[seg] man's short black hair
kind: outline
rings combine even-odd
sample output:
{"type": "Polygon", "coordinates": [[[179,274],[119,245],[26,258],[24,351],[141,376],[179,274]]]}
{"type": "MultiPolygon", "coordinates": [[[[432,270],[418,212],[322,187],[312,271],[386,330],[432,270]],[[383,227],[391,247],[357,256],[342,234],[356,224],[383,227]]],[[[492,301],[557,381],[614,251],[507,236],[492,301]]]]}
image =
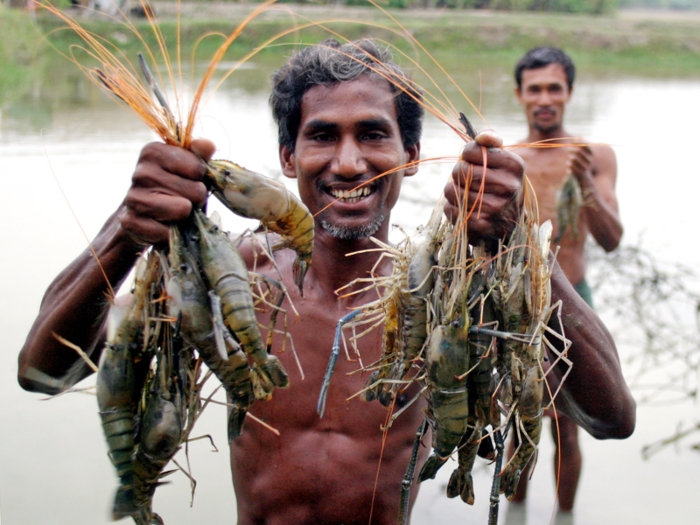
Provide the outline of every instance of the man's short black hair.
{"type": "Polygon", "coordinates": [[[551,47],[537,47],[527,52],[518,62],[515,69],[515,78],[518,88],[522,88],[522,74],[523,70],[539,69],[554,63],[559,64],[564,68],[567,78],[567,82],[569,90],[572,88],[575,77],[575,67],[571,58],[560,49],[551,47]]]}
{"type": "Polygon", "coordinates": [[[405,150],[419,142],[422,130],[423,109],[420,103],[421,97],[420,91],[412,83],[404,71],[392,61],[391,52],[382,49],[373,41],[368,39],[351,42],[342,45],[334,39],[328,39],[315,46],[307,47],[292,57],[273,75],[273,88],[270,100],[274,118],[278,125],[279,144],[285,146],[294,151],[301,118],[301,105],[304,94],[311,88],[318,85],[331,85],[356,79],[361,75],[366,74],[380,78],[389,78],[388,83],[392,92],[396,93],[395,100],[398,124],[405,150]]]}

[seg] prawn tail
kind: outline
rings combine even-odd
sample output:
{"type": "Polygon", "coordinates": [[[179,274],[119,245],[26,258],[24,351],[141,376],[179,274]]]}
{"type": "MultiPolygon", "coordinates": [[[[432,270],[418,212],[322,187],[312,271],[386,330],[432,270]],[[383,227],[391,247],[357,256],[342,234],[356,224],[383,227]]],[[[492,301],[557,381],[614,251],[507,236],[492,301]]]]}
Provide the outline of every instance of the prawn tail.
{"type": "Polygon", "coordinates": [[[229,415],[227,431],[228,431],[228,439],[230,445],[236,438],[240,436],[247,412],[246,408],[238,405],[234,402],[229,415]]]}
{"type": "Polygon", "coordinates": [[[115,521],[132,516],[139,511],[138,505],[136,503],[136,496],[133,482],[130,487],[120,486],[117,490],[114,500],[112,515],[113,520],[115,521]]]}
{"type": "Polygon", "coordinates": [[[419,476],[419,481],[422,482],[428,479],[434,479],[438,471],[444,464],[447,460],[447,458],[443,458],[436,454],[432,454],[424,464],[421,469],[419,476]]]}
{"type": "Polygon", "coordinates": [[[501,491],[506,497],[506,499],[511,500],[515,495],[519,482],[522,473],[522,469],[518,468],[511,468],[509,467],[504,473],[502,477],[501,486],[501,491]]]}
{"type": "Polygon", "coordinates": [[[474,490],[471,472],[458,468],[453,471],[453,472],[448,483],[447,490],[447,494],[448,498],[453,498],[460,496],[464,502],[470,505],[474,505],[474,490]]]}
{"type": "Polygon", "coordinates": [[[293,278],[294,282],[298,288],[301,295],[303,298],[303,284],[305,277],[310,265],[310,262],[304,259],[297,257],[293,264],[293,278]]]}

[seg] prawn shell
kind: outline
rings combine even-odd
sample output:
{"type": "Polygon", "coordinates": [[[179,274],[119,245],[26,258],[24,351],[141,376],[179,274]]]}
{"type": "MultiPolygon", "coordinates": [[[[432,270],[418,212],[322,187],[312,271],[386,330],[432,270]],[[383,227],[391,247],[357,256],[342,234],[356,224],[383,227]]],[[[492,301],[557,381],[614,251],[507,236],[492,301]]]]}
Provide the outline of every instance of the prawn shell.
{"type": "Polygon", "coordinates": [[[293,266],[293,278],[303,296],[303,283],[305,275],[312,261],[314,230],[314,220],[307,207],[281,183],[247,169],[227,160],[213,160],[207,164],[209,177],[212,182],[212,191],[223,204],[236,214],[248,218],[260,220],[265,227],[283,237],[283,242],[276,244],[273,249],[291,248],[298,254],[293,266]]]}
{"type": "Polygon", "coordinates": [[[226,235],[218,230],[201,211],[195,211],[195,217],[200,233],[200,250],[202,265],[210,286],[221,299],[223,319],[236,337],[244,350],[254,361],[253,372],[258,375],[266,396],[270,393],[273,387],[284,388],[289,386],[289,378],[278,358],[267,353],[257,323],[248,277],[247,268],[243,259],[226,235]]]}

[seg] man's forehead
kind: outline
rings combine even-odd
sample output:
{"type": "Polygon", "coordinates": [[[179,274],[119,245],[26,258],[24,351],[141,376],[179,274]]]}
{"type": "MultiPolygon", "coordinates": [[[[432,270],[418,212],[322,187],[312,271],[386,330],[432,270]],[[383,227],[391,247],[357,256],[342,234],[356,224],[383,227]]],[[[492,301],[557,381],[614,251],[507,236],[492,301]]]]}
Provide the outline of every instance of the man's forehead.
{"type": "Polygon", "coordinates": [[[543,67],[531,69],[524,69],[522,72],[522,80],[523,84],[528,83],[548,83],[559,82],[568,83],[567,75],[563,65],[555,62],[543,67]]]}
{"type": "Polygon", "coordinates": [[[330,114],[340,109],[384,113],[392,120],[396,121],[395,94],[392,90],[387,80],[364,74],[350,81],[328,84],[324,84],[313,86],[306,91],[302,99],[301,108],[301,115],[302,121],[307,120],[313,115],[330,114]]]}

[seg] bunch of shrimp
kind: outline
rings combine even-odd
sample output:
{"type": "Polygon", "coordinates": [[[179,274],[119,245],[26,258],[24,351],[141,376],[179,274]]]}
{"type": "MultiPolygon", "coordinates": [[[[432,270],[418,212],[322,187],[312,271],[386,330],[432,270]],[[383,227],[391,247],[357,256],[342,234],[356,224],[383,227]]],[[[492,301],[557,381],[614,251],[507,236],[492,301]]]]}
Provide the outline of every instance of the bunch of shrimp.
{"type": "MultiPolygon", "coordinates": [[[[384,324],[382,356],[378,362],[363,369],[371,372],[362,396],[367,400],[376,399],[391,408],[397,392],[417,381],[421,386],[420,394],[428,399],[427,421],[432,429],[432,454],[418,472],[420,482],[434,477],[447,460],[456,452],[458,464],[447,485],[447,497],[459,497],[468,504],[474,504],[475,496],[471,472],[478,454],[496,461],[491,498],[491,523],[496,523],[499,492],[512,499],[521,473],[536,449],[541,432],[545,378],[542,365],[549,317],[556,308],[550,305],[551,264],[549,257],[551,222],[538,226],[533,201],[527,197],[519,222],[506,243],[501,242],[495,254],[488,253],[484,244],[470,245],[466,229],[466,209],[453,225],[442,213],[444,201],[438,203],[427,225],[395,247],[382,247],[395,263],[390,277],[369,279],[365,290],[374,286],[383,290],[379,299],[350,314],[356,323],[384,324]],[[503,443],[509,431],[515,434],[519,445],[513,457],[502,470],[503,443]]],[[[412,463],[403,490],[409,491],[414,467],[412,463]]],[[[407,518],[407,511],[403,508],[401,522],[407,518]]],[[[352,337],[355,342],[366,330],[352,337]]],[[[335,351],[339,350],[339,331],[335,351]]],[[[401,501],[409,501],[405,493],[401,501]]]]}
{"type": "MultiPolygon", "coordinates": [[[[201,384],[196,381],[201,361],[205,363],[226,389],[230,408],[228,436],[230,442],[240,435],[249,406],[256,399],[268,399],[275,389],[289,386],[288,375],[278,358],[269,354],[276,317],[286,294],[285,285],[250,272],[230,237],[200,210],[194,210],[187,220],[171,226],[168,253],[151,249],[145,271],[139,269],[130,308],[114,308],[109,321],[112,327],[97,373],[98,400],[110,456],[120,479],[113,509],[114,519],[130,516],[140,525],[163,523],[151,509],[151,502],[165,466],[186,439],[200,409],[201,384]],[[256,307],[273,309],[267,340],[263,340],[255,313],[256,307]],[[276,296],[263,291],[263,281],[280,289],[276,296]]],[[[140,67],[145,83],[127,60],[125,64],[103,45],[101,38],[83,29],[76,21],[49,4],[42,6],[61,18],[86,42],[89,53],[101,63],[97,69],[83,68],[89,77],[126,104],[167,143],[190,149],[193,129],[206,86],[231,43],[253,18],[269,7],[275,0],[270,0],[260,6],[234,30],[216,52],[186,115],[180,110],[181,100],[171,106],[144,56],[139,54],[140,67]]],[[[304,277],[311,263],[314,236],[313,218],[301,201],[280,183],[225,160],[207,161],[207,184],[214,195],[236,215],[261,220],[261,226],[283,238],[272,250],[291,247],[297,254],[293,267],[294,282],[302,293],[304,277]]],[[[143,6],[158,41],[173,89],[176,85],[163,38],[149,5],[143,0],[143,6]]]]}
{"type": "Polygon", "coordinates": [[[160,484],[164,469],[186,439],[203,406],[200,402],[200,393],[206,378],[200,381],[201,361],[195,357],[192,347],[185,344],[178,330],[170,321],[164,286],[169,270],[163,253],[155,250],[138,260],[132,304],[128,306],[112,306],[109,317],[107,342],[101,356],[97,377],[96,388],[99,410],[111,460],[120,478],[112,512],[113,519],[131,516],[138,525],[162,524],[160,517],[151,510],[155,488],[160,484]]]}

